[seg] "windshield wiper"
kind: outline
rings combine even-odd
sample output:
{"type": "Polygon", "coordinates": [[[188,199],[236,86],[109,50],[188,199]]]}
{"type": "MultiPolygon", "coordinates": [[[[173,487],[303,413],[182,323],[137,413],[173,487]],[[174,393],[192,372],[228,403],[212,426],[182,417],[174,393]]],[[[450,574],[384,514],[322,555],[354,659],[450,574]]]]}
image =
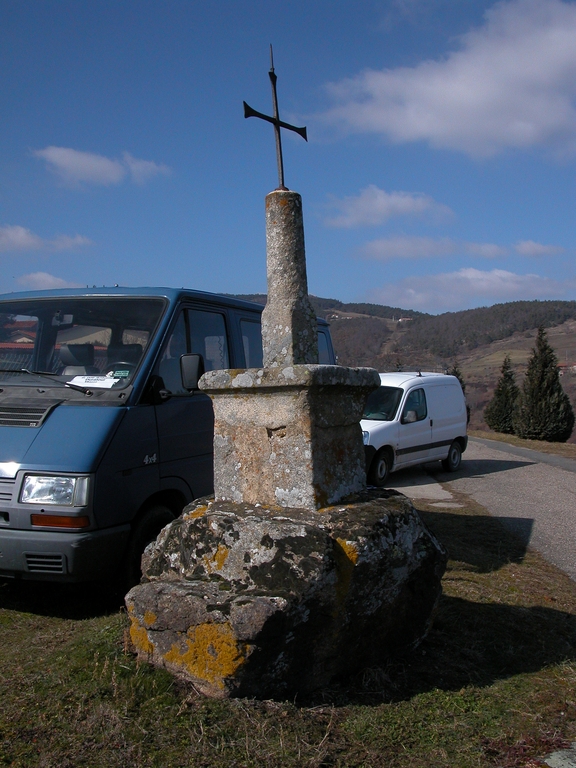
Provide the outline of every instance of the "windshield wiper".
{"type": "MultiPolygon", "coordinates": [[[[48,372],[42,372],[32,371],[26,368],[21,368],[19,369],[0,369],[0,374],[5,373],[25,373],[54,381],[53,377],[58,376],[59,374],[48,372]]],[[[93,395],[93,391],[85,387],[67,382],[55,381],[58,385],[67,387],[81,392],[89,396],[93,395]]]]}

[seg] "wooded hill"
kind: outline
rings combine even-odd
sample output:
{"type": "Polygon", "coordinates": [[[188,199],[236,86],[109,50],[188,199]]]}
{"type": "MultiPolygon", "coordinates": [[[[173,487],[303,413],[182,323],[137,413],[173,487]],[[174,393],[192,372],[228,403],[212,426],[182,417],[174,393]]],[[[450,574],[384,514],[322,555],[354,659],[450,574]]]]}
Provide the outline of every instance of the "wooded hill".
{"type": "MultiPolygon", "coordinates": [[[[346,303],[335,300],[311,296],[311,301],[318,315],[328,320],[338,361],[342,365],[374,367],[381,372],[400,369],[443,371],[457,362],[464,375],[467,399],[472,411],[471,428],[487,428],[482,417],[483,409],[492,396],[505,354],[510,354],[518,382],[522,380],[535,340],[538,326],[545,325],[549,340],[566,372],[561,382],[576,410],[576,376],[569,367],[576,365],[576,301],[519,301],[463,311],[433,315],[399,308],[367,303],[346,303]]],[[[265,294],[240,296],[245,299],[265,303],[265,294]]]]}
{"type": "MultiPolygon", "coordinates": [[[[311,296],[311,301],[318,315],[328,320],[339,361],[342,365],[371,365],[381,370],[411,367],[422,367],[423,362],[439,367],[450,365],[453,361],[471,353],[479,347],[543,326],[547,328],[557,326],[576,317],[576,301],[519,301],[457,312],[450,312],[434,315],[382,305],[365,303],[345,303],[335,300],[311,296]]],[[[266,298],[262,293],[239,297],[265,304],[266,298]]]]}

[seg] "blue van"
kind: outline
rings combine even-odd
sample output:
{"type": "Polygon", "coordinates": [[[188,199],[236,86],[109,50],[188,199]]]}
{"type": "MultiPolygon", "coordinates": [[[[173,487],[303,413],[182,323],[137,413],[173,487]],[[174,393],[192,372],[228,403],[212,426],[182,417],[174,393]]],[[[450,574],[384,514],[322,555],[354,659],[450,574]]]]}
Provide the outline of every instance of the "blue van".
{"type": "MultiPolygon", "coordinates": [[[[229,297],[195,291],[158,288],[105,288],[101,289],[43,291],[0,295],[0,576],[73,582],[106,578],[122,569],[130,582],[137,580],[142,549],[192,500],[213,493],[213,414],[211,400],[197,389],[187,371],[200,360],[206,370],[262,366],[261,318],[262,306],[229,297]]],[[[320,363],[334,364],[335,360],[327,323],[318,320],[320,363]]]]}

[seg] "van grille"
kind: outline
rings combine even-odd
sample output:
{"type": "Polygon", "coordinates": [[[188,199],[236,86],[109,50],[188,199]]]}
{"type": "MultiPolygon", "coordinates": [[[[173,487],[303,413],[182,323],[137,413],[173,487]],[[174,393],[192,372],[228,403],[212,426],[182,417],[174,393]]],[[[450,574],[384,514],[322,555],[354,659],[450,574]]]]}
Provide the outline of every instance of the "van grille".
{"type": "Polygon", "coordinates": [[[13,399],[10,404],[5,402],[0,405],[0,426],[39,427],[53,409],[63,401],[61,400],[44,401],[41,403],[28,401],[21,399],[13,399]]]}
{"type": "Polygon", "coordinates": [[[0,406],[0,426],[38,427],[39,426],[46,412],[46,407],[26,407],[0,406]]]}
{"type": "Polygon", "coordinates": [[[65,572],[64,567],[64,557],[60,554],[26,554],[25,556],[28,571],[34,573],[57,573],[61,574],[65,572]]]}
{"type": "Polygon", "coordinates": [[[15,481],[8,481],[0,478],[0,503],[6,504],[11,502],[14,490],[15,481]]]}

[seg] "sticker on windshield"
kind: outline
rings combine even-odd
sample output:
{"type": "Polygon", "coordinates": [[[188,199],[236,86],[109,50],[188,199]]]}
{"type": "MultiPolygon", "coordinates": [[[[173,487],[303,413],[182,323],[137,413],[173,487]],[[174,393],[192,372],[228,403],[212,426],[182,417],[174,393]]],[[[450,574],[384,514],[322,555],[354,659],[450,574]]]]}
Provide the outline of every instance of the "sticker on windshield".
{"type": "Polygon", "coordinates": [[[86,387],[105,388],[110,388],[119,381],[119,378],[95,375],[94,376],[86,375],[77,375],[68,383],[74,385],[86,387]]]}

